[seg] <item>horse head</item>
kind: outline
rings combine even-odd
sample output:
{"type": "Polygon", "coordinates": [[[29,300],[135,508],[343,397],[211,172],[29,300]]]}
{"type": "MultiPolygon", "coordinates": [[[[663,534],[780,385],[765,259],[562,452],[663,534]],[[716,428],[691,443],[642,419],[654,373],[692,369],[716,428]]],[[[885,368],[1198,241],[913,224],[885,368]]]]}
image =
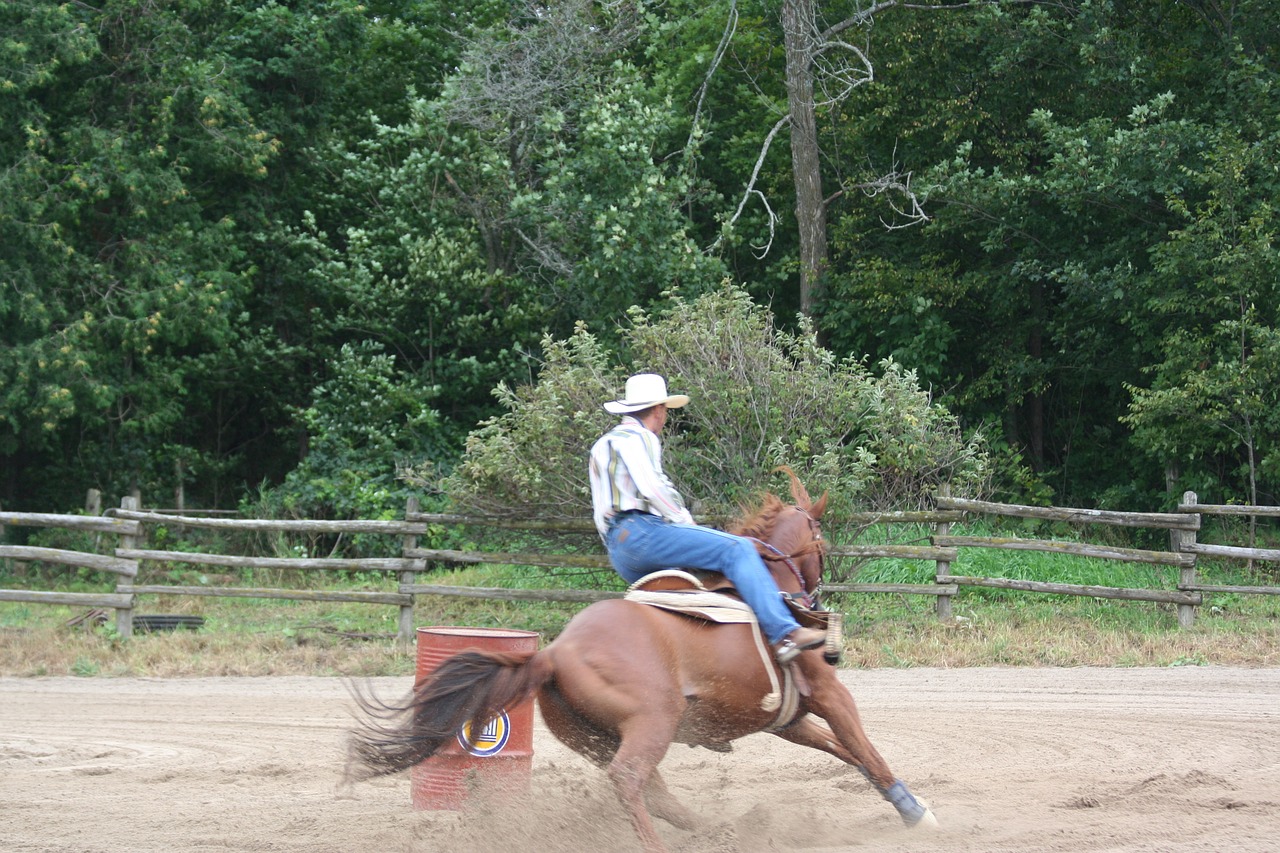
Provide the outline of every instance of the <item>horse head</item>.
{"type": "Polygon", "coordinates": [[[809,608],[815,607],[822,582],[826,547],[819,521],[827,506],[828,494],[824,494],[815,502],[792,469],[784,466],[775,469],[788,475],[794,504],[788,505],[774,495],[766,494],[759,508],[733,528],[731,532],[753,539],[782,591],[796,597],[809,608]]]}

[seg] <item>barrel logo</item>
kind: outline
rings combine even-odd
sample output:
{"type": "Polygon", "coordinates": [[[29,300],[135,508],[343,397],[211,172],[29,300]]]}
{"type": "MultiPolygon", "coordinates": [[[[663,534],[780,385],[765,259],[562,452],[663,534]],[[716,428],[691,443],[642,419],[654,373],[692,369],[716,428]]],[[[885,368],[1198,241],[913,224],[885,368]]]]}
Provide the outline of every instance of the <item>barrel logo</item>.
{"type": "Polygon", "coordinates": [[[457,735],[460,746],[470,754],[479,757],[489,757],[498,754],[507,744],[511,731],[510,719],[504,709],[477,731],[473,730],[473,722],[468,722],[459,730],[457,735]]]}

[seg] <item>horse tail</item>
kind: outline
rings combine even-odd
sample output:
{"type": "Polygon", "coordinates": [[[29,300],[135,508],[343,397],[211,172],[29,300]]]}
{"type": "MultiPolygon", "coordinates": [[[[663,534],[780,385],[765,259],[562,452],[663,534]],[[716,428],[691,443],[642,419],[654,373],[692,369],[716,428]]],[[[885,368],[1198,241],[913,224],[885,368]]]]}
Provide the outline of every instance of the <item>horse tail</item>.
{"type": "Polygon", "coordinates": [[[530,699],[554,674],[550,658],[537,652],[497,653],[466,651],[446,659],[401,703],[390,703],[352,691],[356,702],[368,717],[350,737],[346,777],[348,781],[371,778],[402,771],[437,753],[467,722],[479,728],[506,709],[530,699]]]}

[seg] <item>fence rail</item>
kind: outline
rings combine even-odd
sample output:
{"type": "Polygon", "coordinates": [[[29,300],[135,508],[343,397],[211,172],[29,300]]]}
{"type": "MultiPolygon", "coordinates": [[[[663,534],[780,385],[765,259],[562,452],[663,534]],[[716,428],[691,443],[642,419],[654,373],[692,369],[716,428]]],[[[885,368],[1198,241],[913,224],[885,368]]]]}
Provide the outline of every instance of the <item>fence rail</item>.
{"type": "Polygon", "coordinates": [[[1076,523],[1096,523],[1128,527],[1144,527],[1199,530],[1200,524],[1198,516],[1172,513],[1150,513],[1111,511],[1058,507],[1037,507],[954,498],[943,496],[937,502],[940,509],[951,509],[966,513],[978,513],[1001,516],[1076,523]]]}
{"type": "Polygon", "coordinates": [[[1202,603],[1200,594],[1195,593],[1071,584],[1004,578],[989,578],[948,575],[946,580],[957,585],[1098,598],[1160,602],[1191,606],[1196,606],[1202,603]]]}
{"type": "MultiPolygon", "coordinates": [[[[1171,531],[1171,552],[1101,546],[1089,543],[994,537],[955,537],[942,530],[933,537],[935,544],[947,543],[960,547],[980,547],[1010,550],[1032,550],[1111,560],[1173,566],[1179,570],[1178,591],[1081,585],[1003,578],[958,577],[940,568],[937,578],[961,585],[1054,594],[1178,604],[1178,624],[1187,629],[1194,623],[1195,608],[1202,603],[1202,593],[1186,588],[1195,581],[1196,556],[1184,547],[1193,542],[1201,524],[1200,515],[1191,513],[1132,513],[1059,507],[1032,507],[953,498],[944,495],[938,499],[939,507],[968,513],[1094,525],[1167,529],[1171,531]]],[[[1184,495],[1184,504],[1193,504],[1196,496],[1189,492],[1184,495]]],[[[939,615],[949,615],[939,608],[939,615]]]]}
{"type": "MultiPolygon", "coordinates": [[[[425,583],[423,577],[447,565],[491,564],[605,570],[610,566],[604,554],[474,551],[419,547],[419,538],[439,526],[485,527],[548,534],[595,535],[590,519],[500,519],[419,512],[416,502],[409,502],[403,520],[238,519],[141,511],[132,496],[105,516],[0,512],[0,533],[7,526],[52,527],[117,536],[112,554],[0,544],[0,558],[56,563],[119,575],[114,591],[93,593],[0,589],[0,600],[114,609],[119,634],[130,637],[138,597],[153,595],[254,598],[365,603],[399,608],[398,636],[405,642],[413,638],[413,606],[418,596],[451,596],[490,600],[588,603],[622,595],[614,590],[485,588],[425,583]],[[275,557],[150,549],[139,546],[147,530],[157,525],[249,533],[374,534],[399,537],[399,558],[275,557]],[[384,591],[328,590],[137,583],[140,567],[145,561],[241,569],[384,573],[394,579],[395,587],[384,591]]],[[[1280,587],[1208,585],[1196,579],[1198,555],[1280,562],[1280,550],[1197,543],[1203,515],[1280,516],[1280,507],[1203,505],[1188,491],[1175,513],[1130,513],[1059,507],[1033,507],[939,496],[935,511],[859,513],[838,520],[845,528],[905,524],[929,526],[929,544],[832,544],[829,555],[860,560],[887,558],[934,563],[934,583],[827,583],[826,591],[856,594],[903,594],[933,596],[939,618],[950,618],[952,601],[966,587],[1177,604],[1179,625],[1189,628],[1205,593],[1279,595],[1280,587]],[[1178,570],[1175,589],[1142,589],[952,574],[951,568],[964,552],[977,549],[1038,551],[1167,567],[1178,570]],[[1073,524],[1164,529],[1170,532],[1169,551],[1128,548],[1079,541],[951,534],[951,525],[977,516],[1031,519],[1073,524]]]]}
{"type": "Polygon", "coordinates": [[[1072,555],[1082,557],[1183,567],[1193,566],[1195,562],[1194,554],[1144,550],[1066,541],[1029,539],[1012,537],[962,536],[938,535],[932,538],[935,544],[953,548],[982,547],[1009,550],[1025,550],[1072,555]]]}

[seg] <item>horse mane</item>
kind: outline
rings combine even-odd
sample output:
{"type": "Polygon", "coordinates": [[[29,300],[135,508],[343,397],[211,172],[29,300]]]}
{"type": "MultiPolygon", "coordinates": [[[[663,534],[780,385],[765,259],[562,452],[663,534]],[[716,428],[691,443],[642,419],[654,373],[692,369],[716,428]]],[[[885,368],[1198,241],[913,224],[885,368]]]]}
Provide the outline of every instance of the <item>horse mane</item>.
{"type": "Polygon", "coordinates": [[[728,532],[745,537],[763,540],[774,530],[780,513],[788,507],[780,498],[770,493],[765,493],[757,506],[744,508],[742,517],[728,528],[728,532]]]}
{"type": "MultiPolygon", "coordinates": [[[[775,528],[779,514],[789,506],[775,495],[767,492],[762,494],[757,505],[753,507],[744,507],[741,519],[732,526],[728,528],[728,532],[749,538],[766,539],[775,528]]],[[[813,509],[819,514],[825,506],[825,495],[815,507],[809,494],[794,471],[788,466],[777,466],[773,471],[785,473],[790,479],[792,497],[798,507],[806,512],[813,509]]]]}

